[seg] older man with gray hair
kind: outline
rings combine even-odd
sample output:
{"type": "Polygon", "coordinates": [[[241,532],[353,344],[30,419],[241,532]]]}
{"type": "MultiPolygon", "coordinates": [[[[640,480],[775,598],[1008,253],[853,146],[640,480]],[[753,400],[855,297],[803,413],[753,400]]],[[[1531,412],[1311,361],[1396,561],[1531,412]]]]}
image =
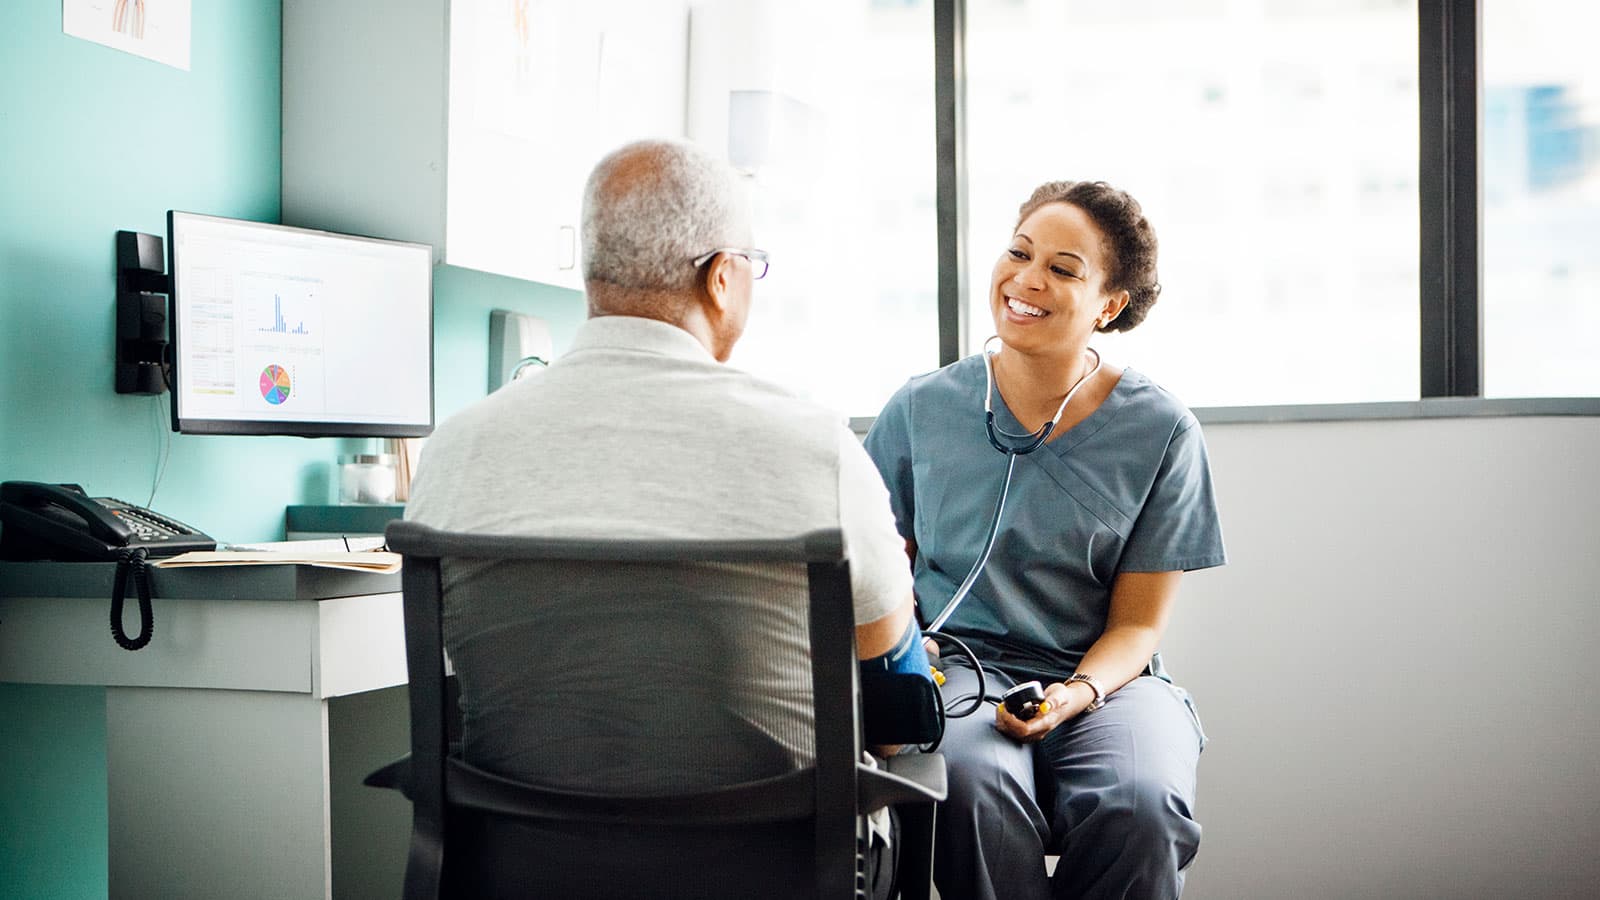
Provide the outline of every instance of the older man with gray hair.
{"type": "MultiPolygon", "coordinates": [[[[840,416],[724,363],[746,327],[754,282],[767,272],[767,254],[752,248],[751,217],[741,178],[725,163],[686,143],[644,140],[613,151],[596,166],[586,185],[583,214],[584,273],[589,314],[566,353],[535,377],[514,382],[442,424],[425,447],[406,517],[451,531],[567,537],[741,538],[794,536],[817,528],[841,528],[850,556],[859,655],[868,660],[912,644],[911,665],[927,669],[912,612],[910,570],[879,474],[840,416]]],[[[769,606],[740,623],[729,657],[685,660],[728,716],[730,733],[712,742],[694,728],[630,737],[649,744],[648,762],[608,768],[597,758],[574,759],[551,744],[573,736],[548,734],[500,683],[508,653],[542,666],[562,665],[545,647],[506,646],[505,608],[452,608],[446,597],[445,640],[461,684],[465,756],[481,768],[544,785],[674,792],[772,775],[810,763],[812,720],[802,594],[774,589],[769,606]]],[[[627,696],[639,691],[619,659],[616,689],[627,696]]]]}

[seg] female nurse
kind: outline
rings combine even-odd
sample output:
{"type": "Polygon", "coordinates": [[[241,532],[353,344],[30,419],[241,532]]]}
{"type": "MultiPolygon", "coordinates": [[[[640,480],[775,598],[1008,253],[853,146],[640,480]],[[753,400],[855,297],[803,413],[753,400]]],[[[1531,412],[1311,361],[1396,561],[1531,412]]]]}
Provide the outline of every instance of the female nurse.
{"type": "Polygon", "coordinates": [[[984,352],[911,380],[887,403],[865,442],[882,474],[913,563],[917,600],[925,622],[938,617],[968,579],[995,534],[986,562],[941,630],[961,640],[981,662],[985,700],[977,700],[979,673],[946,652],[945,702],[952,710],[982,702],[975,715],[950,720],[940,749],[950,770],[950,799],[939,809],[935,882],[944,899],[1177,897],[1202,832],[1194,816],[1196,766],[1205,738],[1188,697],[1162,670],[1157,652],[1184,572],[1222,564],[1225,556],[1202,433],[1191,411],[1143,374],[1103,362],[1089,341],[1096,331],[1127,331],[1142,322],[1158,296],[1156,236],[1133,197],[1101,182],[1052,182],[1039,187],[1021,207],[1015,232],[993,268],[989,300],[996,331],[984,352]],[[996,700],[1008,687],[1038,680],[1045,701],[1015,716],[996,700]],[[1046,854],[1060,856],[1053,878],[1043,867],[1046,854]]]}

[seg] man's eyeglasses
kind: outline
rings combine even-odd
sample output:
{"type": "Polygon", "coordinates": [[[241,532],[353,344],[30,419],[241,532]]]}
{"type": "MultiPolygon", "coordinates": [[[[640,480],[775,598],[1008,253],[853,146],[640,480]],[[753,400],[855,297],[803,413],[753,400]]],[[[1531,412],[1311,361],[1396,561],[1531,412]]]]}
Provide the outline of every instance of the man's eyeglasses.
{"type": "Polygon", "coordinates": [[[767,274],[769,266],[769,257],[766,251],[755,249],[719,248],[708,252],[692,260],[692,265],[697,268],[701,267],[719,253],[725,253],[743,257],[751,262],[753,279],[760,280],[767,274]]]}

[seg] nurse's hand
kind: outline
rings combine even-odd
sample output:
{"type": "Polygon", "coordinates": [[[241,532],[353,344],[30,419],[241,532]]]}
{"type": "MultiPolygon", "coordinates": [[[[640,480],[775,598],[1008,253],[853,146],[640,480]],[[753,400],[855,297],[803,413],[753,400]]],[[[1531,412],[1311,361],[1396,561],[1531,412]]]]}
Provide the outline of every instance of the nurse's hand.
{"type": "Polygon", "coordinates": [[[1086,704],[1077,696],[1085,692],[1068,690],[1058,681],[1045,689],[1045,710],[1026,720],[1014,716],[1006,709],[1004,704],[996,704],[996,729],[1020,743],[1035,743],[1063,723],[1081,713],[1086,704]]]}

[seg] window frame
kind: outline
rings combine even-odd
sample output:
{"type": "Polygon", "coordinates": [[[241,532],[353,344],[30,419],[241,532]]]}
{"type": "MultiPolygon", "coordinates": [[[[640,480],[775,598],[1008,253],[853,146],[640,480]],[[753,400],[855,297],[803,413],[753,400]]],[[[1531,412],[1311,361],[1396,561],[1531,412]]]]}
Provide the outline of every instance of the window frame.
{"type": "Polygon", "coordinates": [[[1482,182],[1478,129],[1481,94],[1479,89],[1481,0],[1418,0],[1419,166],[1421,366],[1421,398],[1481,396],[1483,356],[1480,186],[1482,182]]]}

